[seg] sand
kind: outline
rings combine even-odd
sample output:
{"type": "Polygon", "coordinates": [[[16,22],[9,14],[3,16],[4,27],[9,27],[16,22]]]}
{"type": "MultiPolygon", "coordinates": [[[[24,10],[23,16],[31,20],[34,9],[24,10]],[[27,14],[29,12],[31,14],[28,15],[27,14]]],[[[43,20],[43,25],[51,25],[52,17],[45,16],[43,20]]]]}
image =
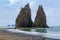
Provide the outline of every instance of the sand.
{"type": "Polygon", "coordinates": [[[35,35],[37,36],[27,34],[21,33],[12,33],[4,30],[0,30],[0,40],[60,40],[58,39],[46,38],[45,38],[40,35],[35,35]]]}
{"type": "Polygon", "coordinates": [[[0,40],[34,40],[38,39],[36,40],[40,39],[42,38],[39,38],[36,36],[26,34],[18,33],[12,33],[2,30],[0,30],[0,40]]]}

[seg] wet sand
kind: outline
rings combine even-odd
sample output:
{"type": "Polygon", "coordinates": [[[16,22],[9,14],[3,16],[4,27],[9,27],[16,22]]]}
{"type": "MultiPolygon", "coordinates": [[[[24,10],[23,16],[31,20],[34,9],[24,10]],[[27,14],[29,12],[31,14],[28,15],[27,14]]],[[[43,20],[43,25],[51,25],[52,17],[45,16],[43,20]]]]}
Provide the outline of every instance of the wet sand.
{"type": "Polygon", "coordinates": [[[60,40],[58,39],[46,38],[45,38],[40,35],[35,35],[37,36],[27,34],[21,33],[12,33],[4,30],[0,30],[0,40],[60,40]]]}
{"type": "Polygon", "coordinates": [[[0,30],[0,40],[35,40],[42,39],[38,36],[39,37],[35,36],[26,34],[20,33],[13,33],[2,30],[0,30]]]}

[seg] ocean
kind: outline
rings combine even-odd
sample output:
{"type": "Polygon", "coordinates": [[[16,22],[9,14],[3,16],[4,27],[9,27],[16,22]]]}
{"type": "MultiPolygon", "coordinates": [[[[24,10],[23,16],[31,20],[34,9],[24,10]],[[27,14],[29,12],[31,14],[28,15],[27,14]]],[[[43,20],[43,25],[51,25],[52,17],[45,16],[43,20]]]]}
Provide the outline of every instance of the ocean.
{"type": "MultiPolygon", "coordinates": [[[[58,34],[60,34],[60,26],[53,26],[49,28],[44,28],[42,29],[46,29],[47,33],[58,34]]],[[[1,26],[0,28],[14,28],[14,26],[2,26],[4,27],[1,26]]],[[[36,31],[34,30],[36,29],[32,29],[32,32],[36,31]]],[[[40,27],[40,29],[41,29],[41,28],[40,27]]]]}
{"type": "MultiPolygon", "coordinates": [[[[23,33],[31,35],[42,35],[44,37],[56,39],[59,39],[60,40],[60,26],[53,26],[55,27],[45,28],[39,28],[33,29],[30,31],[24,31],[20,29],[7,29],[3,31],[6,31],[12,33],[23,33]],[[36,29],[40,29],[37,31],[41,31],[40,30],[44,32],[36,32],[36,29]],[[46,32],[43,31],[47,30],[46,31],[46,32]]],[[[12,28],[14,28],[13,26],[12,28]]],[[[6,26],[6,28],[7,28],[7,27],[6,26]]],[[[11,27],[10,26],[10,28],[11,28],[11,27]]],[[[2,30],[1,29],[1,31],[2,31],[2,30]]]]}
{"type": "MultiPolygon", "coordinates": [[[[49,28],[44,28],[42,29],[46,29],[47,33],[51,33],[60,34],[60,26],[53,26],[49,28]]],[[[4,27],[0,26],[0,28],[16,28],[13,26],[2,26],[4,27]]],[[[36,30],[34,29],[33,29],[32,32],[36,30]]],[[[41,28],[40,27],[40,29],[41,29],[41,28]]]]}
{"type": "Polygon", "coordinates": [[[23,33],[31,35],[42,35],[44,37],[55,39],[59,39],[60,40],[60,26],[54,26],[56,27],[44,28],[37,28],[39,29],[43,29],[41,30],[45,29],[47,32],[46,33],[42,32],[35,32],[36,29],[32,29],[31,31],[25,31],[18,29],[8,29],[7,31],[15,33],[23,33]]]}
{"type": "Polygon", "coordinates": [[[60,34],[60,26],[55,26],[53,27],[47,28],[47,32],[49,33],[56,34],[60,34]]]}

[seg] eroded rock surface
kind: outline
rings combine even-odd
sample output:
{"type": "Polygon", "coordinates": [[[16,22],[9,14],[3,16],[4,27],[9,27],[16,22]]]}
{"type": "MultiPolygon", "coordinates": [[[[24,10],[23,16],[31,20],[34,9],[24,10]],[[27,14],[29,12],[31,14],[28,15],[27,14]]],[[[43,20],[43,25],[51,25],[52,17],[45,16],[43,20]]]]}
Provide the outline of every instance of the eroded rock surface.
{"type": "Polygon", "coordinates": [[[21,10],[19,14],[16,19],[16,27],[14,28],[19,28],[24,27],[22,28],[28,27],[26,28],[34,27],[32,28],[37,27],[44,28],[48,28],[47,24],[46,15],[44,11],[42,6],[40,5],[37,11],[37,15],[36,15],[34,23],[32,22],[31,17],[31,10],[29,6],[29,4],[27,4],[27,6],[26,4],[24,8],[21,8],[21,10]]]}
{"type": "Polygon", "coordinates": [[[47,28],[48,28],[47,24],[46,23],[46,15],[42,7],[43,6],[39,6],[38,11],[37,9],[37,13],[34,23],[35,28],[36,27],[47,28]]]}
{"type": "Polygon", "coordinates": [[[16,19],[16,28],[25,27],[32,27],[32,23],[31,16],[31,10],[29,6],[29,4],[27,4],[27,6],[26,4],[24,8],[21,8],[21,10],[19,14],[16,19]]]}

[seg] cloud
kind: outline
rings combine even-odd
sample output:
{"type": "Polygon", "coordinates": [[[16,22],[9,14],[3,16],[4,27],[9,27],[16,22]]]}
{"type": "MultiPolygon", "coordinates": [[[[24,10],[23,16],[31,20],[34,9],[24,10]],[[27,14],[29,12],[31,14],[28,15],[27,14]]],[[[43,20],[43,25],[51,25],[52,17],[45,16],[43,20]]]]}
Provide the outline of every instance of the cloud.
{"type": "Polygon", "coordinates": [[[5,24],[15,23],[15,19],[18,14],[18,11],[20,11],[20,9],[19,9],[20,7],[24,7],[28,3],[30,4],[30,8],[31,8],[32,19],[34,21],[34,19],[36,15],[37,10],[39,5],[41,4],[41,5],[43,5],[44,8],[44,10],[47,16],[47,23],[48,23],[48,25],[60,25],[60,21],[59,21],[60,20],[59,17],[60,17],[60,4],[59,3],[60,3],[60,0],[0,0],[0,6],[1,8],[0,8],[1,10],[0,10],[0,18],[1,20],[0,20],[0,24],[3,25],[5,24]],[[11,19],[13,19],[11,20],[11,19]],[[6,15],[6,16],[5,15],[6,15]],[[5,17],[4,16],[5,16],[5,17]],[[3,21],[4,20],[4,21],[3,21]],[[8,21],[7,21],[8,20],[8,21]],[[10,21],[10,22],[9,22],[10,21]]]}
{"type": "Polygon", "coordinates": [[[44,7],[44,10],[47,16],[47,24],[50,26],[56,26],[60,25],[60,20],[59,22],[60,18],[59,20],[60,16],[60,10],[59,12],[60,8],[54,8],[48,7],[44,7]]]}
{"type": "Polygon", "coordinates": [[[8,0],[9,4],[12,5],[13,5],[19,2],[19,0],[8,0]]]}
{"type": "Polygon", "coordinates": [[[47,7],[49,8],[44,8],[47,16],[50,17],[48,16],[52,17],[56,17],[60,16],[60,11],[59,13],[60,8],[53,8],[47,7]]]}

